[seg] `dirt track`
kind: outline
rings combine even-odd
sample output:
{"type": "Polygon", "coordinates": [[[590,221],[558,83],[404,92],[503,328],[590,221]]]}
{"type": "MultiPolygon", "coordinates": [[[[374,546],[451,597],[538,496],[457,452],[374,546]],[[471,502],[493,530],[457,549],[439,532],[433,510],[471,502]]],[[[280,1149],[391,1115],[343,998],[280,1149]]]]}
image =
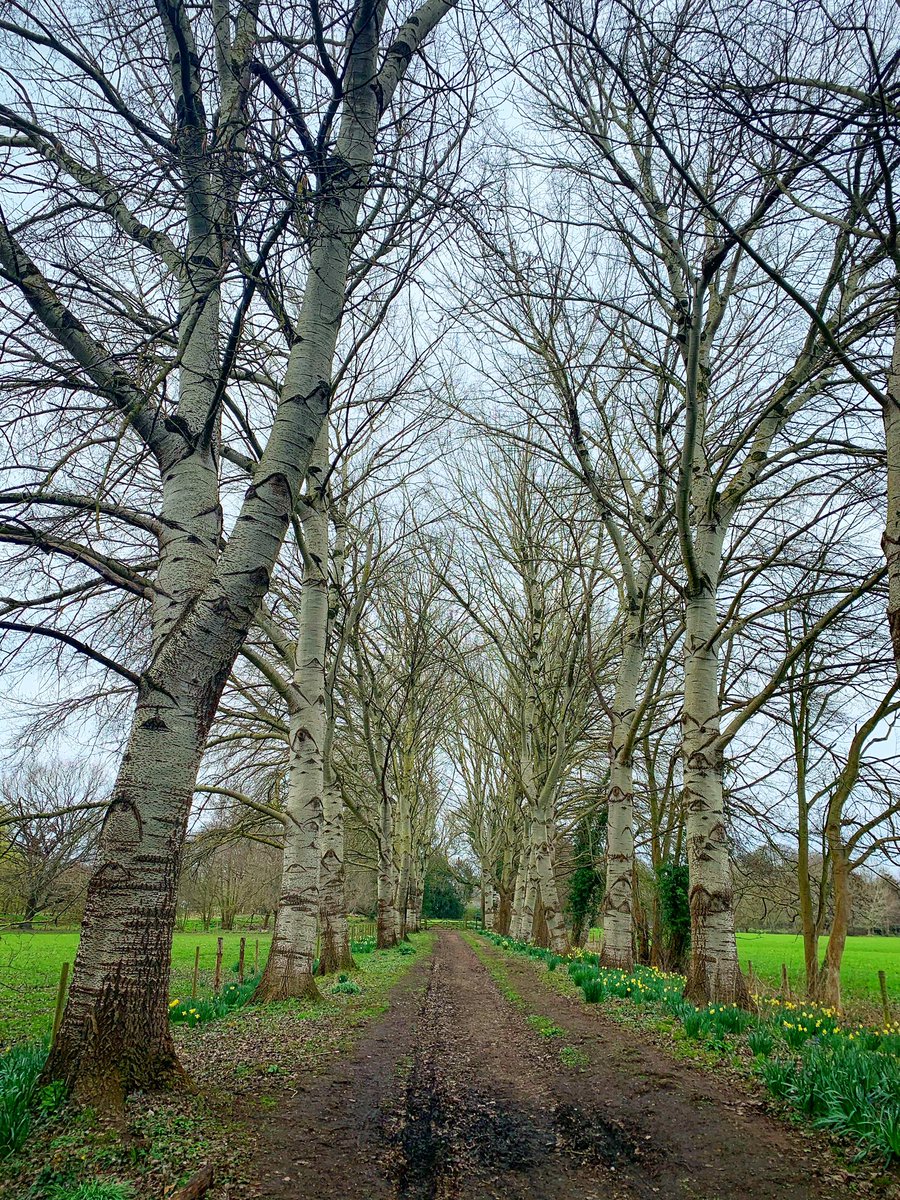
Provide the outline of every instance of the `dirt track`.
{"type": "Polygon", "coordinates": [[[594,1011],[547,989],[529,962],[501,956],[511,984],[525,1002],[525,1011],[547,1017],[564,1032],[543,1037],[501,993],[470,947],[454,932],[441,933],[432,958],[418,964],[397,990],[390,1010],[367,1031],[351,1056],[309,1084],[308,1089],[259,1122],[255,1196],[273,1200],[489,1200],[649,1200],[654,1196],[693,1200],[840,1200],[849,1195],[846,1184],[834,1178],[833,1160],[813,1143],[767,1117],[753,1099],[694,1067],[679,1064],[594,1011]]]}

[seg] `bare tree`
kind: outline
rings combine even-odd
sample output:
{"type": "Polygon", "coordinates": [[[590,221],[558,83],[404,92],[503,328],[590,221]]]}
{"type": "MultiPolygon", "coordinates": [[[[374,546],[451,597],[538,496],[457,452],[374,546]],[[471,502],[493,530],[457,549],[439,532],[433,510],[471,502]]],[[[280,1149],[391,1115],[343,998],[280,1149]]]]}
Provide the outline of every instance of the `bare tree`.
{"type": "MultiPolygon", "coordinates": [[[[299,12],[250,4],[189,8],[179,1],[145,10],[140,4],[112,9],[85,25],[52,6],[7,6],[0,27],[19,82],[20,100],[3,109],[8,178],[30,180],[31,199],[0,224],[0,262],[7,282],[5,322],[28,385],[12,380],[37,442],[46,442],[52,468],[27,466],[23,481],[3,496],[14,511],[5,528],[6,543],[76,562],[85,573],[75,588],[116,585],[148,605],[143,645],[128,666],[50,621],[6,620],[8,632],[56,639],[129,681],[137,696],[131,735],[104,823],[67,1009],[45,1073],[71,1083],[79,1099],[115,1107],[129,1089],[177,1083],[181,1077],[165,1013],[176,882],[196,772],[222,687],[269,582],[329,403],[332,369],[354,254],[369,239],[367,278],[380,240],[363,207],[374,175],[396,158],[406,130],[393,105],[421,110],[414,80],[418,72],[431,111],[448,89],[427,84],[419,49],[454,1],[427,0],[404,21],[384,4],[363,2],[299,12]],[[57,534],[39,514],[50,511],[99,514],[131,534],[131,562],[57,534]],[[283,350],[272,362],[252,351],[266,320],[283,350]],[[75,422],[90,429],[75,458],[61,449],[75,422]],[[233,461],[252,478],[242,497],[222,467],[233,461]],[[222,437],[226,418],[244,435],[251,452],[238,451],[222,437]],[[48,387],[56,398],[49,425],[39,416],[48,387]],[[142,488],[149,502],[143,512],[132,505],[142,488]],[[71,477],[89,488],[61,486],[71,477]]],[[[23,602],[59,603],[72,597],[69,584],[23,602]]]]}
{"type": "Polygon", "coordinates": [[[3,838],[1,853],[7,885],[11,885],[20,906],[23,928],[31,928],[36,917],[51,910],[64,911],[71,898],[65,887],[66,877],[73,867],[86,867],[91,861],[101,820],[101,809],[105,807],[105,786],[99,773],[80,763],[44,763],[9,771],[0,782],[0,828],[3,838]]]}

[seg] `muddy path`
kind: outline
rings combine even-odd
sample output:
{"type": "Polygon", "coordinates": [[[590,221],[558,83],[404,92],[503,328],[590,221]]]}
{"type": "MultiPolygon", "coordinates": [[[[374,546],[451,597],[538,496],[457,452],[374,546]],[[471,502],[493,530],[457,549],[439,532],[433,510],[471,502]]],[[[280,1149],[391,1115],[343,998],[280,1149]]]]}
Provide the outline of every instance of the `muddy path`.
{"type": "Polygon", "coordinates": [[[233,1195],[282,1200],[651,1200],[654,1196],[691,1200],[837,1200],[851,1195],[845,1182],[835,1178],[834,1159],[810,1140],[767,1117],[752,1098],[695,1067],[679,1064],[601,1015],[545,987],[531,964],[486,947],[482,952],[498,959],[521,1003],[506,999],[479,958],[456,932],[441,933],[431,958],[417,964],[395,992],[390,1009],[366,1031],[351,1054],[253,1122],[257,1150],[252,1186],[233,1195]]]}

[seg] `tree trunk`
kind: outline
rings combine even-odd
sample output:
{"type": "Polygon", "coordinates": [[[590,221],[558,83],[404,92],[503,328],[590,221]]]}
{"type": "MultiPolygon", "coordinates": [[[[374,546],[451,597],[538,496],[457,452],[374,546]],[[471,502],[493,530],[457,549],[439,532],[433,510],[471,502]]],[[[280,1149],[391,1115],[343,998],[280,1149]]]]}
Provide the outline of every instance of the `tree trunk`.
{"type": "Polygon", "coordinates": [[[887,383],[887,399],[883,411],[885,435],[887,479],[887,511],[882,543],[888,570],[888,606],[887,613],[896,668],[900,673],[900,314],[895,327],[891,362],[887,383]]]}
{"type": "Polygon", "coordinates": [[[522,846],[516,877],[509,928],[509,936],[516,941],[524,941],[523,927],[525,900],[525,896],[529,875],[529,850],[527,846],[522,846]]]}
{"type": "Polygon", "coordinates": [[[850,885],[850,868],[847,853],[840,834],[840,814],[836,818],[827,820],[825,832],[831,863],[833,898],[833,915],[827,947],[820,975],[820,999],[828,1006],[840,1011],[842,1003],[840,970],[849,927],[851,908],[850,885]]]}
{"type": "Polygon", "coordinates": [[[171,951],[183,844],[207,725],[189,705],[178,701],[187,689],[171,678],[165,691],[141,684],[134,723],[99,838],[96,865],[88,886],[81,935],[65,1012],[43,1075],[45,1081],[60,1079],[69,1084],[77,1100],[103,1110],[120,1110],[128,1091],[186,1085],[186,1078],[177,1060],[168,1015],[171,951]]]}
{"type": "MultiPolygon", "coordinates": [[[[159,6],[168,44],[169,74],[180,115],[178,139],[189,233],[182,290],[177,413],[157,422],[142,422],[138,404],[129,412],[158,464],[162,483],[160,558],[152,600],[152,658],[140,679],[132,729],[99,840],[68,1002],[42,1078],[67,1080],[76,1098],[101,1107],[121,1107],[126,1091],[169,1085],[183,1080],[169,1031],[168,994],[178,875],[200,757],[221,692],[269,582],[329,401],[333,359],[345,301],[350,258],[371,169],[379,123],[420,44],[452,5],[436,2],[405,27],[401,53],[380,54],[382,5],[359,8],[342,75],[342,108],[339,132],[322,172],[323,195],[317,209],[309,271],[275,416],[263,455],[223,549],[216,431],[223,366],[219,342],[222,249],[217,170],[207,165],[204,129],[184,119],[199,63],[183,35],[184,6],[159,6]]],[[[24,296],[51,333],[67,347],[83,333],[53,295],[29,284],[24,296]]],[[[14,278],[31,280],[34,272],[5,234],[0,240],[0,255],[14,278]]],[[[86,369],[98,375],[104,369],[95,355],[86,369]]]]}
{"type": "Polygon", "coordinates": [[[507,887],[499,890],[499,899],[494,930],[505,937],[509,934],[514,907],[513,895],[507,887]]]}
{"type": "Polygon", "coordinates": [[[534,862],[536,877],[540,887],[541,904],[543,919],[546,924],[550,948],[559,954],[565,953],[568,946],[568,935],[562,914],[554,870],[553,849],[549,815],[541,809],[535,816],[533,827],[536,836],[534,844],[534,862]]]}
{"type": "Polygon", "coordinates": [[[352,956],[346,910],[344,855],[344,817],[342,796],[336,782],[329,772],[326,776],[323,800],[323,818],[320,897],[321,903],[321,941],[318,974],[323,975],[354,968],[355,964],[352,956]]]}
{"type": "Polygon", "coordinates": [[[406,920],[406,931],[419,932],[419,927],[417,898],[418,882],[415,875],[411,873],[407,891],[406,920]]]}
{"type": "Polygon", "coordinates": [[[637,866],[636,861],[633,865],[632,887],[633,905],[633,919],[635,954],[639,964],[646,965],[650,962],[650,929],[647,914],[640,895],[639,881],[637,875],[637,866]]]}
{"type": "Polygon", "coordinates": [[[631,728],[643,655],[638,618],[628,614],[613,706],[608,799],[606,891],[603,902],[603,920],[604,936],[600,962],[601,966],[631,971],[633,963],[632,871],[634,862],[633,815],[633,762],[631,728]]]}
{"type": "Polygon", "coordinates": [[[317,244],[281,394],[291,401],[280,403],[258,477],[248,491],[224,551],[219,555],[221,524],[215,449],[203,433],[214,407],[196,383],[205,370],[214,393],[219,371],[216,349],[210,343],[218,297],[208,302],[183,351],[179,422],[191,432],[193,453],[162,445],[163,491],[160,560],[152,608],[153,657],[140,682],[133,724],[100,839],[97,863],[88,887],[81,937],[65,1012],[42,1078],[66,1080],[76,1098],[101,1109],[121,1109],[125,1093],[185,1083],[168,1026],[168,994],[177,884],[188,820],[201,754],[222,689],[261,600],[284,537],[297,491],[323,421],[360,196],[335,204],[331,229],[317,244]]]}
{"type": "Polygon", "coordinates": [[[289,779],[286,805],[282,883],[273,939],[267,964],[254,997],[259,1001],[271,1001],[299,997],[318,998],[319,993],[313,977],[319,906],[320,847],[324,786],[324,749],[326,726],[325,668],[328,622],[328,529],[323,484],[329,463],[327,420],[320,431],[307,475],[311,498],[302,523],[305,546],[300,613],[293,685],[297,706],[290,716],[289,779]]]}
{"type": "MultiPolygon", "coordinates": [[[[422,914],[424,893],[421,876],[417,873],[415,884],[413,905],[414,917],[414,927],[416,932],[420,932],[422,921],[422,914]]],[[[420,867],[420,870],[425,869],[420,867]]]]}
{"type": "Polygon", "coordinates": [[[396,868],[393,843],[393,822],[390,802],[386,797],[382,799],[381,828],[378,844],[377,897],[377,923],[376,944],[378,949],[390,948],[397,944],[399,923],[395,905],[396,887],[396,868]]]}
{"type": "Polygon", "coordinates": [[[483,918],[483,925],[486,930],[494,930],[496,921],[496,909],[497,893],[492,882],[489,878],[483,888],[484,905],[483,918]]]}
{"type": "Polygon", "coordinates": [[[540,892],[539,886],[535,909],[533,927],[530,939],[534,945],[544,948],[551,948],[551,940],[550,931],[545,916],[545,911],[540,892]]]}
{"type": "Polygon", "coordinates": [[[530,941],[533,935],[538,886],[533,844],[529,851],[527,866],[527,876],[524,888],[520,930],[518,941],[530,941]]]}
{"type": "Polygon", "coordinates": [[[805,764],[798,761],[798,851],[797,867],[799,907],[804,945],[806,996],[813,1000],[818,994],[818,931],[814,917],[809,862],[809,823],[806,793],[805,764]]]}
{"type": "Polygon", "coordinates": [[[404,838],[404,845],[401,851],[400,868],[398,874],[396,906],[398,919],[398,935],[400,940],[406,940],[408,929],[409,893],[411,873],[411,856],[404,838]]]}
{"type": "MultiPolygon", "coordinates": [[[[717,614],[715,588],[707,582],[698,595],[688,598],[686,616],[683,733],[684,789],[687,820],[687,844],[690,878],[691,958],[685,991],[686,998],[699,1005],[722,1003],[749,1004],[749,997],[739,965],[736,944],[729,848],[724,813],[722,752],[719,743],[717,614]]],[[[707,581],[717,576],[718,555],[715,568],[707,573],[707,581]]]]}

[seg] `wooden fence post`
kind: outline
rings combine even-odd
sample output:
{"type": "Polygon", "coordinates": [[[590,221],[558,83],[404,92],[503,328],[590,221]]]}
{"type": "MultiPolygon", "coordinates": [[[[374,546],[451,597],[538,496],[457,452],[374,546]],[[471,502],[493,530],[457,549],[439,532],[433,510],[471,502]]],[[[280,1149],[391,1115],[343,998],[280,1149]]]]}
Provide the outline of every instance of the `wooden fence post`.
{"type": "Polygon", "coordinates": [[[195,953],[192,985],[191,998],[196,1000],[198,992],[199,963],[200,953],[200,947],[198,944],[195,949],[195,953]]]}
{"type": "Polygon", "coordinates": [[[884,970],[878,970],[878,976],[882,1003],[884,1022],[886,1026],[890,1024],[891,1020],[891,1014],[889,1001],[886,984],[886,976],[884,970]]]}
{"type": "Polygon", "coordinates": [[[64,1007],[66,992],[66,987],[70,965],[68,962],[63,962],[61,969],[58,986],[55,1011],[52,1029],[51,1046],[55,1041],[61,1021],[64,1007]]]}
{"type": "Polygon", "coordinates": [[[218,993],[221,989],[222,969],[223,947],[223,939],[220,935],[217,939],[217,949],[214,979],[214,993],[218,993]]]}
{"type": "Polygon", "coordinates": [[[259,965],[259,940],[258,937],[255,941],[254,962],[254,974],[258,973],[259,965]]]}
{"type": "Polygon", "coordinates": [[[789,987],[787,967],[784,961],[781,965],[781,985],[782,995],[785,999],[789,998],[789,987]]]}
{"type": "Polygon", "coordinates": [[[245,953],[246,943],[246,937],[241,937],[239,945],[239,960],[238,967],[239,983],[244,984],[245,953]]]}

